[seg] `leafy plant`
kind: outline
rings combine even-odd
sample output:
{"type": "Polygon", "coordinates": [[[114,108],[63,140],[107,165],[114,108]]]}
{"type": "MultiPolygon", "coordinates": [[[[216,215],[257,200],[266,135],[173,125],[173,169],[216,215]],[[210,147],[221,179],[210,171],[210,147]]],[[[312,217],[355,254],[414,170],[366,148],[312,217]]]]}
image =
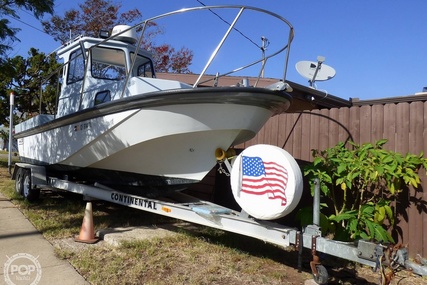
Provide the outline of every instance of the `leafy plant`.
{"type": "Polygon", "coordinates": [[[312,153],[314,157],[313,163],[305,167],[303,174],[309,178],[313,195],[314,187],[313,180],[317,177],[321,181],[320,185],[327,207],[323,207],[322,210],[330,223],[334,223],[335,227],[328,227],[334,230],[333,234],[335,239],[344,240],[366,239],[385,242],[394,242],[388,230],[394,226],[395,209],[392,202],[396,200],[405,187],[412,186],[417,188],[421,182],[418,174],[421,167],[427,168],[427,159],[423,158],[423,153],[418,155],[410,154],[405,155],[382,149],[387,140],[383,139],[374,144],[368,143],[361,145],[350,142],[351,150],[343,143],[339,143],[334,147],[321,151],[314,149],[312,153]]]}

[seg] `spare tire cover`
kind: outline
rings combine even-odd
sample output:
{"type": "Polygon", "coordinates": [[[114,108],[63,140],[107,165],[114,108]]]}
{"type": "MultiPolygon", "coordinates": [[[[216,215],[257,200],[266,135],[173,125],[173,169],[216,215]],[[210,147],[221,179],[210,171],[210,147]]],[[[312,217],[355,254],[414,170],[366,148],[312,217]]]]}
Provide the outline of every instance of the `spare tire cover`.
{"type": "Polygon", "coordinates": [[[300,201],[303,189],[303,183],[302,174],[299,166],[293,157],[286,151],[276,146],[259,144],[249,147],[242,152],[233,162],[230,180],[233,195],[236,201],[243,210],[256,219],[269,220],[280,218],[285,216],[294,210],[300,201]]]}

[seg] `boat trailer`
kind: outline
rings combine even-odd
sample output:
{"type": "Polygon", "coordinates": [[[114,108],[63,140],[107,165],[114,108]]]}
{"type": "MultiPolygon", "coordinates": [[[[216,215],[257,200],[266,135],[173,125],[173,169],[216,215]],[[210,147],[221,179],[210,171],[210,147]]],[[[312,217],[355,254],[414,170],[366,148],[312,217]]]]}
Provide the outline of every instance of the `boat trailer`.
{"type": "MultiPolygon", "coordinates": [[[[387,254],[389,246],[368,241],[360,240],[354,243],[343,243],[322,237],[319,220],[320,212],[320,184],[315,180],[315,193],[313,203],[313,224],[305,227],[302,231],[270,221],[258,220],[251,217],[244,211],[237,211],[179,192],[171,192],[161,198],[154,199],[138,195],[130,194],[110,188],[98,183],[91,185],[81,184],[54,177],[48,177],[44,167],[23,163],[15,163],[12,179],[16,180],[16,191],[20,191],[26,198],[34,199],[39,194],[41,189],[59,189],[82,195],[90,201],[97,199],[197,224],[255,238],[284,248],[293,247],[299,252],[298,268],[301,272],[302,256],[303,247],[311,250],[312,260],[310,264],[314,280],[318,284],[327,284],[329,278],[327,270],[321,263],[318,252],[346,260],[369,266],[375,271],[386,265],[395,271],[403,267],[418,275],[427,276],[427,266],[421,265],[408,260],[408,253],[406,248],[397,248],[384,264],[382,260],[387,254]]],[[[381,284],[389,284],[390,281],[386,282],[382,281],[381,284]]]]}

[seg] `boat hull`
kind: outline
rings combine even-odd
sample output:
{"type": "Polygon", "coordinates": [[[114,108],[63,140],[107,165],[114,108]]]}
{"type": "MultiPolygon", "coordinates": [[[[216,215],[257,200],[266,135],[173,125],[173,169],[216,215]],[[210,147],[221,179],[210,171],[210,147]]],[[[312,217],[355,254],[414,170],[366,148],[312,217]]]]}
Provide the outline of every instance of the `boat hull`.
{"type": "Polygon", "coordinates": [[[63,123],[54,121],[39,127],[44,131],[37,132],[37,128],[29,130],[18,135],[18,144],[21,160],[32,163],[46,165],[58,170],[85,169],[95,172],[112,171],[119,173],[133,173],[141,177],[162,177],[163,184],[169,185],[194,183],[200,181],[216,164],[215,152],[217,148],[227,149],[253,138],[266,122],[278,109],[289,105],[289,95],[254,89],[256,93],[240,88],[227,90],[215,88],[215,93],[195,92],[188,91],[180,94],[170,93],[164,97],[163,104],[158,101],[162,96],[158,97],[154,101],[148,97],[123,105],[128,107],[109,112],[101,109],[105,114],[101,116],[95,116],[100,112],[93,112],[91,117],[85,113],[61,119],[63,123]],[[223,94],[217,90],[224,90],[223,94]],[[54,127],[47,128],[49,124],[54,127]],[[145,99],[146,105],[142,104],[145,99]]]}

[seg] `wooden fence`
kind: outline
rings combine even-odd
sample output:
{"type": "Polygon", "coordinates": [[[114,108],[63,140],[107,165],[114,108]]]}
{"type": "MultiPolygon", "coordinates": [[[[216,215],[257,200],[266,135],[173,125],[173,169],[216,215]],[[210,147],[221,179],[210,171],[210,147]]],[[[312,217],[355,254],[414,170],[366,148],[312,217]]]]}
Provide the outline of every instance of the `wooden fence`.
{"type": "MultiPolygon", "coordinates": [[[[340,108],[317,110],[298,113],[284,114],[272,117],[255,138],[238,147],[244,148],[256,144],[263,143],[275,145],[284,148],[297,159],[305,161],[312,161],[311,150],[316,149],[322,150],[334,146],[339,142],[350,140],[358,144],[369,142],[373,143],[381,139],[389,140],[383,148],[404,154],[409,153],[419,154],[421,152],[427,153],[427,102],[409,102],[408,103],[364,105],[347,108],[340,108]]],[[[402,215],[398,217],[399,241],[408,245],[411,258],[420,253],[423,257],[427,257],[427,192],[421,189],[427,189],[427,178],[422,174],[422,188],[414,190],[410,188],[404,201],[399,201],[405,208],[402,215]]]]}

